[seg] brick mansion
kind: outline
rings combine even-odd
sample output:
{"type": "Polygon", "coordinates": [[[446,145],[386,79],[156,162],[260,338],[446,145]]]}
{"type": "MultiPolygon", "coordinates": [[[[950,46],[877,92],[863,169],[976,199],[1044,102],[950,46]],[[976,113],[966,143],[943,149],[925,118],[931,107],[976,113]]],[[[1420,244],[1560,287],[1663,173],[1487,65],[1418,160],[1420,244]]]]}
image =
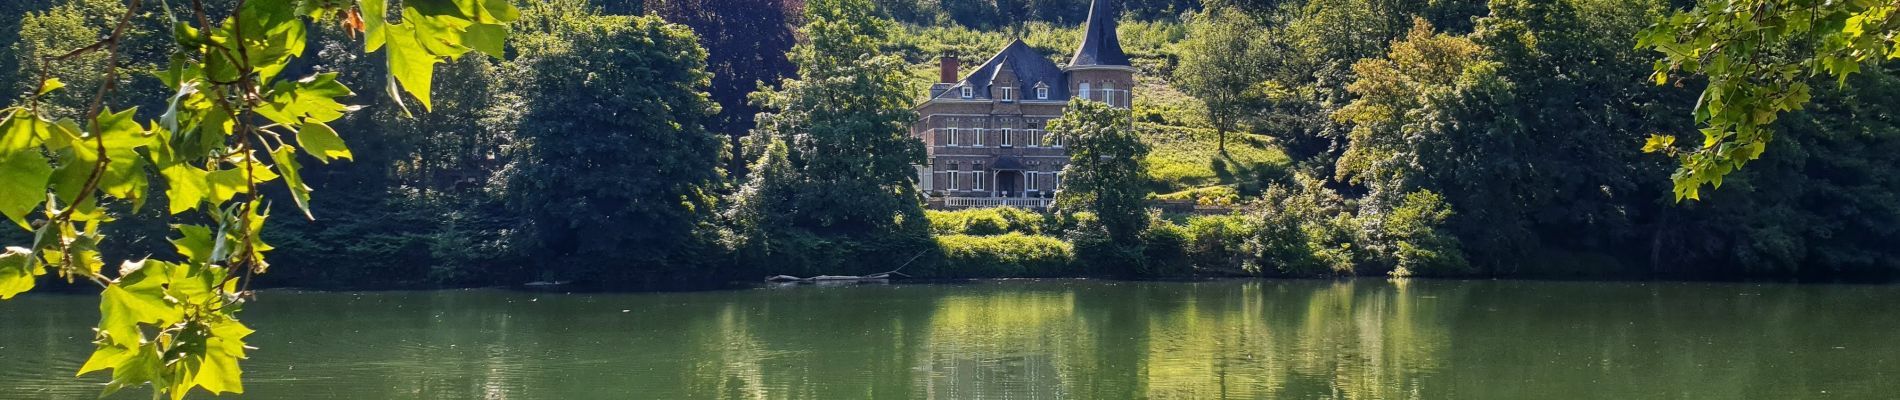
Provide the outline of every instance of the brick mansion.
{"type": "Polygon", "coordinates": [[[929,99],[916,108],[920,117],[910,133],[926,143],[927,163],[918,166],[920,187],[933,208],[1008,206],[1037,209],[1047,207],[1061,186],[1060,172],[1070,157],[1062,142],[1050,141],[1043,129],[1050,120],[1061,117],[1071,97],[1103,102],[1116,107],[1130,107],[1134,70],[1120,45],[1116,30],[1116,15],[1106,0],[1093,0],[1080,44],[1066,65],[1059,66],[1018,39],[966,74],[960,74],[960,62],[951,56],[941,59],[939,82],[931,86],[929,99]]]}

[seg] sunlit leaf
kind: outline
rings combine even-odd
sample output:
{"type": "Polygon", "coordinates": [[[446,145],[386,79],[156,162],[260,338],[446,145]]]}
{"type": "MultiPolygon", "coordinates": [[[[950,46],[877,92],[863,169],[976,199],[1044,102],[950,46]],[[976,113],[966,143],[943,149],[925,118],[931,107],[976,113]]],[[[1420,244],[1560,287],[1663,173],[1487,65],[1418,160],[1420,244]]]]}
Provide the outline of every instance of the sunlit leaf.
{"type": "Polygon", "coordinates": [[[178,253],[186,258],[191,264],[210,264],[217,260],[212,259],[215,244],[210,228],[202,226],[190,225],[180,225],[175,227],[183,237],[171,240],[178,253]]]}
{"type": "Polygon", "coordinates": [[[278,84],[266,96],[271,100],[255,111],[271,120],[286,126],[296,126],[306,121],[327,122],[340,118],[350,108],[338,102],[337,98],[354,95],[351,91],[336,81],[337,73],[326,73],[312,76],[293,83],[287,82],[278,84]]]}
{"type": "Polygon", "coordinates": [[[232,168],[208,172],[206,181],[210,183],[211,202],[215,204],[221,204],[232,199],[238,194],[249,193],[251,183],[263,184],[275,180],[277,176],[269,167],[260,163],[248,168],[242,165],[232,168]],[[252,173],[251,179],[247,179],[247,169],[252,173]]]}
{"type": "Polygon", "coordinates": [[[387,48],[388,67],[390,74],[405,92],[414,97],[427,109],[432,109],[431,93],[433,66],[441,60],[436,56],[428,53],[416,36],[415,29],[405,24],[393,24],[386,28],[388,33],[387,48]]]}
{"type": "Polygon", "coordinates": [[[152,260],[134,262],[128,261],[121,268],[120,278],[105,289],[101,296],[99,329],[106,334],[109,342],[123,347],[138,346],[143,339],[139,324],[154,324],[167,325],[182,318],[184,312],[168,302],[165,286],[169,283],[171,264],[152,260]]]}
{"type": "Polygon", "coordinates": [[[321,122],[308,122],[298,127],[297,140],[298,144],[305,148],[311,155],[320,161],[326,163],[334,159],[353,159],[353,155],[336,132],[329,126],[321,122]]]}
{"type": "Polygon", "coordinates": [[[18,294],[30,290],[35,286],[37,277],[45,273],[44,269],[39,267],[36,259],[31,250],[18,247],[7,247],[4,253],[0,253],[0,300],[9,299],[18,294]]]}
{"type": "Polygon", "coordinates": [[[42,141],[46,123],[21,111],[15,113],[0,124],[0,213],[23,228],[30,228],[26,219],[46,197],[46,188],[54,170],[38,148],[42,141]]]}
{"type": "Polygon", "coordinates": [[[49,78],[43,82],[37,92],[36,96],[43,96],[51,92],[59,89],[65,87],[65,84],[57,78],[49,78]]]}
{"type": "Polygon", "coordinates": [[[300,166],[296,160],[297,150],[294,146],[284,145],[271,153],[273,162],[288,187],[293,199],[299,208],[303,212],[307,219],[315,219],[310,211],[309,204],[311,189],[305,185],[300,175],[300,166]]]}

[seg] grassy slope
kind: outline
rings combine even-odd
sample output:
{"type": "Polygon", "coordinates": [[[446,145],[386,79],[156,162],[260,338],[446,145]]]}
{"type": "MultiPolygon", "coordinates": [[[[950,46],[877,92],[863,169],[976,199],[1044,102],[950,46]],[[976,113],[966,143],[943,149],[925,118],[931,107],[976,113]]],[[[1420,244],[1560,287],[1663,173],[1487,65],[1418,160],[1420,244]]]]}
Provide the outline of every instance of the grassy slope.
{"type": "MultiPolygon", "coordinates": [[[[1153,189],[1164,198],[1190,198],[1208,196],[1230,197],[1226,193],[1255,194],[1261,177],[1280,174],[1289,163],[1288,156],[1264,137],[1236,132],[1229,135],[1228,154],[1218,154],[1215,134],[1199,111],[1198,101],[1180,92],[1167,81],[1171,70],[1170,47],[1185,37],[1185,28],[1178,23],[1127,21],[1119,26],[1123,45],[1139,71],[1134,108],[1140,132],[1154,152],[1144,161],[1153,179],[1153,189]]],[[[919,102],[923,99],[927,87],[937,79],[938,57],[946,54],[958,56],[968,68],[986,60],[1017,36],[1058,63],[1064,63],[1079,40],[1080,27],[1033,23],[1023,28],[1021,34],[1002,31],[980,31],[967,28],[907,25],[885,43],[886,50],[903,57],[909,64],[919,102]]]]}

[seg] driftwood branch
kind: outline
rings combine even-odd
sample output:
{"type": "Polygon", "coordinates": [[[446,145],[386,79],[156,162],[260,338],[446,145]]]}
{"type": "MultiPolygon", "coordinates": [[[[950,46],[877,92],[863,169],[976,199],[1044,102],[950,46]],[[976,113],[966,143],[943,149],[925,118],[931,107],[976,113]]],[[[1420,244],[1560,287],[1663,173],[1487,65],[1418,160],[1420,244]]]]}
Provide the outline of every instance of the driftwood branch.
{"type": "Polygon", "coordinates": [[[866,275],[822,275],[805,278],[786,275],[777,275],[766,278],[766,282],[781,283],[811,283],[844,282],[886,281],[895,277],[910,278],[910,276],[900,271],[910,265],[929,250],[925,250],[918,253],[894,270],[866,275]]]}

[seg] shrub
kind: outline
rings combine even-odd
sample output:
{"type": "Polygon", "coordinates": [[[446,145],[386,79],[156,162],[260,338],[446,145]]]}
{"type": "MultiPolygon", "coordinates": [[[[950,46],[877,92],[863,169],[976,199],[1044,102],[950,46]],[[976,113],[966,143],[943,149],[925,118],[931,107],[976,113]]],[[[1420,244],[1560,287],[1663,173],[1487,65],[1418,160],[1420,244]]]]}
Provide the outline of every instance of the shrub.
{"type": "Polygon", "coordinates": [[[1064,238],[1072,244],[1080,272],[1098,275],[1131,275],[1142,270],[1146,256],[1139,245],[1131,245],[1115,241],[1101,222],[1092,215],[1083,215],[1066,222],[1072,224],[1065,232],[1064,238]]]}
{"type": "Polygon", "coordinates": [[[1078,274],[1073,246],[1055,237],[1014,233],[992,236],[956,235],[943,235],[936,238],[937,245],[942,252],[941,262],[934,269],[912,274],[924,277],[949,278],[986,278],[1074,276],[1078,274]]]}
{"type": "Polygon", "coordinates": [[[1243,270],[1260,275],[1303,276],[1346,275],[1353,273],[1358,259],[1354,243],[1357,238],[1355,220],[1342,197],[1324,186],[1323,181],[1299,174],[1295,179],[1299,186],[1289,187],[1276,185],[1268,188],[1261,202],[1255,206],[1256,228],[1243,245],[1243,270]]]}
{"type": "Polygon", "coordinates": [[[1140,274],[1148,276],[1175,276],[1187,274],[1192,268],[1188,245],[1190,239],[1186,228],[1164,220],[1155,220],[1149,224],[1147,229],[1142,232],[1140,249],[1142,256],[1141,268],[1137,270],[1140,274]]]}
{"type": "Polygon", "coordinates": [[[1224,215],[1220,216],[1197,216],[1189,218],[1184,228],[1187,239],[1185,251],[1190,263],[1194,268],[1213,271],[1236,272],[1245,270],[1246,252],[1244,248],[1248,239],[1256,234],[1257,227],[1255,221],[1241,215],[1224,215]]]}
{"type": "Polygon", "coordinates": [[[996,235],[1008,233],[1019,233],[1033,235],[1054,231],[1048,226],[1052,219],[1041,213],[1012,207],[972,209],[952,211],[926,210],[926,217],[930,222],[931,232],[936,235],[996,235]]]}
{"type": "Polygon", "coordinates": [[[1396,207],[1381,213],[1361,216],[1368,249],[1380,266],[1389,266],[1391,276],[1433,275],[1442,276],[1469,274],[1472,270],[1463,255],[1457,239],[1439,229],[1453,213],[1441,196],[1433,192],[1420,190],[1406,194],[1396,207]]]}
{"type": "Polygon", "coordinates": [[[1150,199],[1168,201],[1175,201],[1190,200],[1199,205],[1231,206],[1237,203],[1240,199],[1239,191],[1230,185],[1221,185],[1196,188],[1169,193],[1152,195],[1150,199]]]}

